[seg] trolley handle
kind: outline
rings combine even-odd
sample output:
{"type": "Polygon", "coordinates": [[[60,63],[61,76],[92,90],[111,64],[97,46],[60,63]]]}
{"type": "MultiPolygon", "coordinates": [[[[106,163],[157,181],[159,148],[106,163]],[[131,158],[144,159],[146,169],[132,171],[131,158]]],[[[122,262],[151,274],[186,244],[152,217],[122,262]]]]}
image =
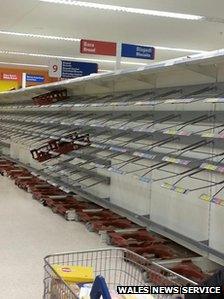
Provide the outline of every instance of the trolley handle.
{"type": "Polygon", "coordinates": [[[90,298],[93,299],[100,299],[101,295],[102,295],[103,299],[111,299],[110,293],[107,285],[105,280],[103,276],[97,275],[99,276],[96,276],[95,280],[92,287],[90,294],[90,298]]]}

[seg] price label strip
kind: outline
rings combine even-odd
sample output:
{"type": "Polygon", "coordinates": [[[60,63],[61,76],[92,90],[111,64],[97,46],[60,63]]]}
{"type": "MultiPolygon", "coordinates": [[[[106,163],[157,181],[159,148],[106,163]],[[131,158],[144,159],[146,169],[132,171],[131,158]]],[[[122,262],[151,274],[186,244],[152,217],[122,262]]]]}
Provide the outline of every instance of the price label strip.
{"type": "MultiPolygon", "coordinates": [[[[139,128],[135,131],[141,132],[145,132],[147,129],[143,127],[139,128]]],[[[151,133],[151,130],[150,131],[151,133]]]]}
{"type": "Polygon", "coordinates": [[[100,124],[100,123],[96,125],[96,127],[101,128],[105,128],[107,126],[104,124],[100,124]]]}
{"type": "Polygon", "coordinates": [[[136,157],[144,158],[152,160],[155,159],[156,155],[149,154],[136,151],[136,152],[133,153],[133,156],[138,156],[136,157]]]}
{"type": "Polygon", "coordinates": [[[104,103],[94,103],[90,105],[93,107],[100,107],[104,106],[104,103]]]}
{"type": "Polygon", "coordinates": [[[180,103],[180,100],[172,99],[168,99],[170,100],[165,100],[165,102],[163,103],[167,104],[171,104],[180,103]]]}
{"type": "Polygon", "coordinates": [[[213,197],[207,194],[203,194],[201,195],[200,195],[199,199],[209,202],[211,202],[218,205],[223,206],[224,206],[224,199],[221,198],[216,196],[213,197]]]}
{"type": "Polygon", "coordinates": [[[166,134],[170,135],[185,136],[189,136],[193,133],[185,131],[181,131],[173,129],[167,129],[169,130],[164,130],[163,133],[166,134]]]}
{"type": "Polygon", "coordinates": [[[157,129],[149,128],[144,128],[144,132],[150,133],[154,133],[156,130],[157,129]]]}
{"type": "Polygon", "coordinates": [[[162,158],[162,161],[164,161],[176,164],[183,165],[187,165],[192,161],[186,160],[173,158],[171,157],[166,156],[162,158]]]}
{"type": "Polygon", "coordinates": [[[119,130],[125,130],[125,131],[130,128],[126,125],[123,125],[119,127],[119,130]]]}
{"type": "Polygon", "coordinates": [[[214,138],[215,136],[216,135],[212,132],[204,132],[206,133],[202,133],[201,136],[203,137],[210,138],[214,138]]]}
{"type": "Polygon", "coordinates": [[[219,205],[224,205],[224,200],[220,198],[215,196],[215,197],[212,198],[212,202],[219,205]]]}
{"type": "Polygon", "coordinates": [[[105,165],[101,164],[95,163],[95,166],[98,168],[102,169],[106,167],[105,165]]]}
{"type": "Polygon", "coordinates": [[[126,174],[126,172],[121,169],[118,168],[114,166],[111,167],[107,169],[112,172],[117,174],[122,175],[126,174]]]}
{"type": "Polygon", "coordinates": [[[118,102],[118,106],[129,106],[130,104],[131,103],[125,102],[118,102]]]}
{"type": "Polygon", "coordinates": [[[189,136],[193,133],[192,132],[186,131],[179,131],[178,130],[177,135],[182,136],[189,136]]]}
{"type": "Polygon", "coordinates": [[[223,139],[224,137],[224,133],[220,133],[216,135],[218,137],[216,138],[220,138],[223,139]]]}
{"type": "Polygon", "coordinates": [[[74,108],[79,107],[88,107],[90,105],[86,104],[74,104],[73,106],[74,108]]]}
{"type": "Polygon", "coordinates": [[[121,104],[118,102],[114,102],[110,103],[110,106],[119,106],[121,104]]]}
{"type": "Polygon", "coordinates": [[[177,186],[173,185],[165,182],[165,183],[162,184],[161,187],[175,192],[181,194],[186,194],[191,190],[187,189],[177,186]]]}
{"type": "Polygon", "coordinates": [[[199,198],[204,201],[209,202],[213,201],[212,200],[212,197],[210,195],[206,194],[202,194],[202,196],[201,194],[199,198]]]}
{"type": "Polygon", "coordinates": [[[146,69],[145,65],[144,67],[140,67],[136,70],[138,71],[142,71],[146,69]]]}
{"type": "Polygon", "coordinates": [[[173,186],[173,191],[174,191],[181,194],[187,194],[189,191],[189,189],[181,188],[183,187],[173,186]]]}
{"type": "Polygon", "coordinates": [[[224,98],[208,98],[203,102],[210,103],[224,103],[224,98]]]}
{"type": "Polygon", "coordinates": [[[149,177],[143,176],[137,177],[140,179],[138,180],[144,183],[147,183],[152,182],[151,178],[149,177]]]}
{"type": "Polygon", "coordinates": [[[122,106],[130,106],[130,102],[122,102],[122,106]]]}
{"type": "Polygon", "coordinates": [[[119,147],[111,146],[109,149],[109,150],[122,153],[127,153],[127,149],[119,147]]]}
{"type": "Polygon", "coordinates": [[[134,103],[135,106],[139,106],[150,105],[150,101],[139,101],[134,103]]]}
{"type": "MultiPolygon", "coordinates": [[[[112,167],[108,168],[109,171],[120,175],[128,175],[128,173],[123,170],[118,168],[114,166],[110,166],[112,167]]],[[[149,177],[144,176],[140,176],[140,177],[136,175],[134,175],[134,179],[135,178],[144,183],[147,183],[152,182],[151,178],[149,177]]]]}
{"type": "Polygon", "coordinates": [[[76,105],[81,105],[79,104],[63,104],[63,107],[67,108],[76,107],[76,105]]]}
{"type": "Polygon", "coordinates": [[[164,130],[163,133],[171,135],[176,135],[177,134],[177,130],[171,129],[167,129],[169,130],[164,130]]]}
{"type": "Polygon", "coordinates": [[[93,144],[91,145],[95,148],[103,149],[107,149],[109,147],[106,145],[97,144],[93,144]]]}
{"type": "Polygon", "coordinates": [[[218,172],[223,173],[224,173],[224,166],[219,166],[217,169],[218,172]]]}
{"type": "Polygon", "coordinates": [[[211,171],[214,171],[218,169],[218,166],[212,164],[204,163],[202,164],[201,164],[200,168],[203,169],[211,171]]]}
{"type": "Polygon", "coordinates": [[[162,188],[170,190],[173,190],[173,185],[166,182],[164,182],[161,186],[162,188]]]}
{"type": "Polygon", "coordinates": [[[134,105],[137,106],[152,106],[157,104],[161,102],[159,101],[137,101],[139,102],[135,102],[134,105]]]}
{"type": "MultiPolygon", "coordinates": [[[[218,201],[219,199],[218,205],[223,206],[224,206],[224,199],[220,199],[219,197],[218,201]]],[[[217,200],[216,196],[215,198],[214,196],[213,200],[217,200]]]]}
{"type": "Polygon", "coordinates": [[[193,102],[195,100],[194,98],[190,98],[188,99],[169,99],[164,102],[167,104],[176,104],[189,103],[193,102]]]}

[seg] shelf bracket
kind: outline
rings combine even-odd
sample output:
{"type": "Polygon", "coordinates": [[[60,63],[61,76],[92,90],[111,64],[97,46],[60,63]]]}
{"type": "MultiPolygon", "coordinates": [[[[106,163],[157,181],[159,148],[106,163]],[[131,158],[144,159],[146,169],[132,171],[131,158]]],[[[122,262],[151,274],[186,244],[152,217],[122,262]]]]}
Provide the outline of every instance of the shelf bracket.
{"type": "Polygon", "coordinates": [[[157,76],[155,75],[154,74],[149,76],[150,75],[140,75],[140,73],[137,77],[136,75],[134,76],[131,75],[125,76],[132,80],[137,81],[139,81],[147,84],[153,87],[156,87],[156,84],[157,76]]]}
{"type": "Polygon", "coordinates": [[[202,75],[208,77],[215,79],[217,78],[217,66],[215,65],[185,65],[185,68],[191,71],[202,75]]]}
{"type": "Polygon", "coordinates": [[[113,89],[114,85],[114,83],[109,81],[104,81],[100,80],[102,81],[95,81],[94,80],[93,85],[95,85],[102,88],[103,89],[107,91],[113,89]]]}

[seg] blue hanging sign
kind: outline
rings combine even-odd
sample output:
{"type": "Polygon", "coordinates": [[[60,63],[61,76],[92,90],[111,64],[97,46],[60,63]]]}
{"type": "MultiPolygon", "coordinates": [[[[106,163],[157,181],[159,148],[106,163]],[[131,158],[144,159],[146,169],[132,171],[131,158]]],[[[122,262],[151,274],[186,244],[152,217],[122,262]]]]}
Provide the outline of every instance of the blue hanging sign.
{"type": "Polygon", "coordinates": [[[38,75],[26,74],[26,81],[29,82],[44,83],[45,79],[44,76],[40,75],[38,75]]]}
{"type": "Polygon", "coordinates": [[[141,59],[145,59],[154,60],[155,56],[155,49],[154,47],[142,46],[138,45],[126,44],[122,43],[121,50],[121,56],[124,57],[141,59]]]}
{"type": "Polygon", "coordinates": [[[66,61],[62,60],[61,75],[62,78],[72,78],[84,76],[87,76],[93,73],[97,73],[98,71],[98,64],[94,63],[79,62],[73,61],[66,61]]]}

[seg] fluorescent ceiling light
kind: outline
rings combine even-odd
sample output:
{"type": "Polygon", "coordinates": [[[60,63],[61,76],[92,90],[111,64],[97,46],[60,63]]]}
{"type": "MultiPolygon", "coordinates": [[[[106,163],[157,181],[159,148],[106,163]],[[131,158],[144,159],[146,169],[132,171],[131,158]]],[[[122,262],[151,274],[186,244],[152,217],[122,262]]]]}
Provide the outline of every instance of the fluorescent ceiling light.
{"type": "Polygon", "coordinates": [[[0,65],[9,65],[20,66],[33,67],[48,68],[50,67],[47,65],[31,64],[22,63],[12,62],[1,62],[0,60],[0,65]]]}
{"type": "Polygon", "coordinates": [[[168,47],[158,46],[154,46],[155,49],[159,50],[163,50],[174,51],[179,52],[194,53],[206,53],[210,51],[198,50],[191,49],[179,48],[168,47]]]}
{"type": "Polygon", "coordinates": [[[174,18],[178,19],[191,20],[200,20],[204,18],[203,16],[187,14],[177,13],[162,11],[144,9],[128,7],[118,6],[89,2],[82,1],[66,0],[40,0],[38,1],[44,2],[60,4],[72,5],[89,8],[100,9],[105,10],[109,10],[117,12],[131,13],[138,14],[153,16],[160,17],[174,18]]]}
{"type": "MultiPolygon", "coordinates": [[[[50,39],[53,40],[59,40],[71,42],[79,42],[82,40],[78,38],[57,36],[43,35],[27,33],[17,32],[6,31],[0,30],[0,34],[14,36],[18,36],[30,38],[50,39]]],[[[157,46],[153,46],[158,50],[165,50],[178,52],[193,53],[205,53],[209,51],[199,50],[190,49],[180,48],[171,47],[157,46]]],[[[149,45],[144,45],[147,46],[149,45]]]]}
{"type": "MultiPolygon", "coordinates": [[[[108,63],[114,63],[117,61],[113,60],[101,59],[90,58],[80,57],[76,58],[69,56],[62,56],[46,54],[32,53],[24,52],[12,51],[4,50],[0,50],[0,54],[10,55],[29,56],[34,57],[53,58],[63,59],[67,60],[82,61],[101,62],[108,63]]],[[[122,61],[121,64],[130,65],[147,65],[147,63],[134,62],[128,61],[122,61]]]]}
{"type": "Polygon", "coordinates": [[[113,70],[101,69],[99,69],[98,72],[113,72],[113,70]]]}
{"type": "Polygon", "coordinates": [[[20,36],[24,37],[33,38],[47,39],[56,40],[70,41],[75,42],[80,42],[81,39],[68,37],[55,36],[47,35],[33,34],[29,33],[13,32],[0,30],[0,34],[16,36],[20,36]]]}

